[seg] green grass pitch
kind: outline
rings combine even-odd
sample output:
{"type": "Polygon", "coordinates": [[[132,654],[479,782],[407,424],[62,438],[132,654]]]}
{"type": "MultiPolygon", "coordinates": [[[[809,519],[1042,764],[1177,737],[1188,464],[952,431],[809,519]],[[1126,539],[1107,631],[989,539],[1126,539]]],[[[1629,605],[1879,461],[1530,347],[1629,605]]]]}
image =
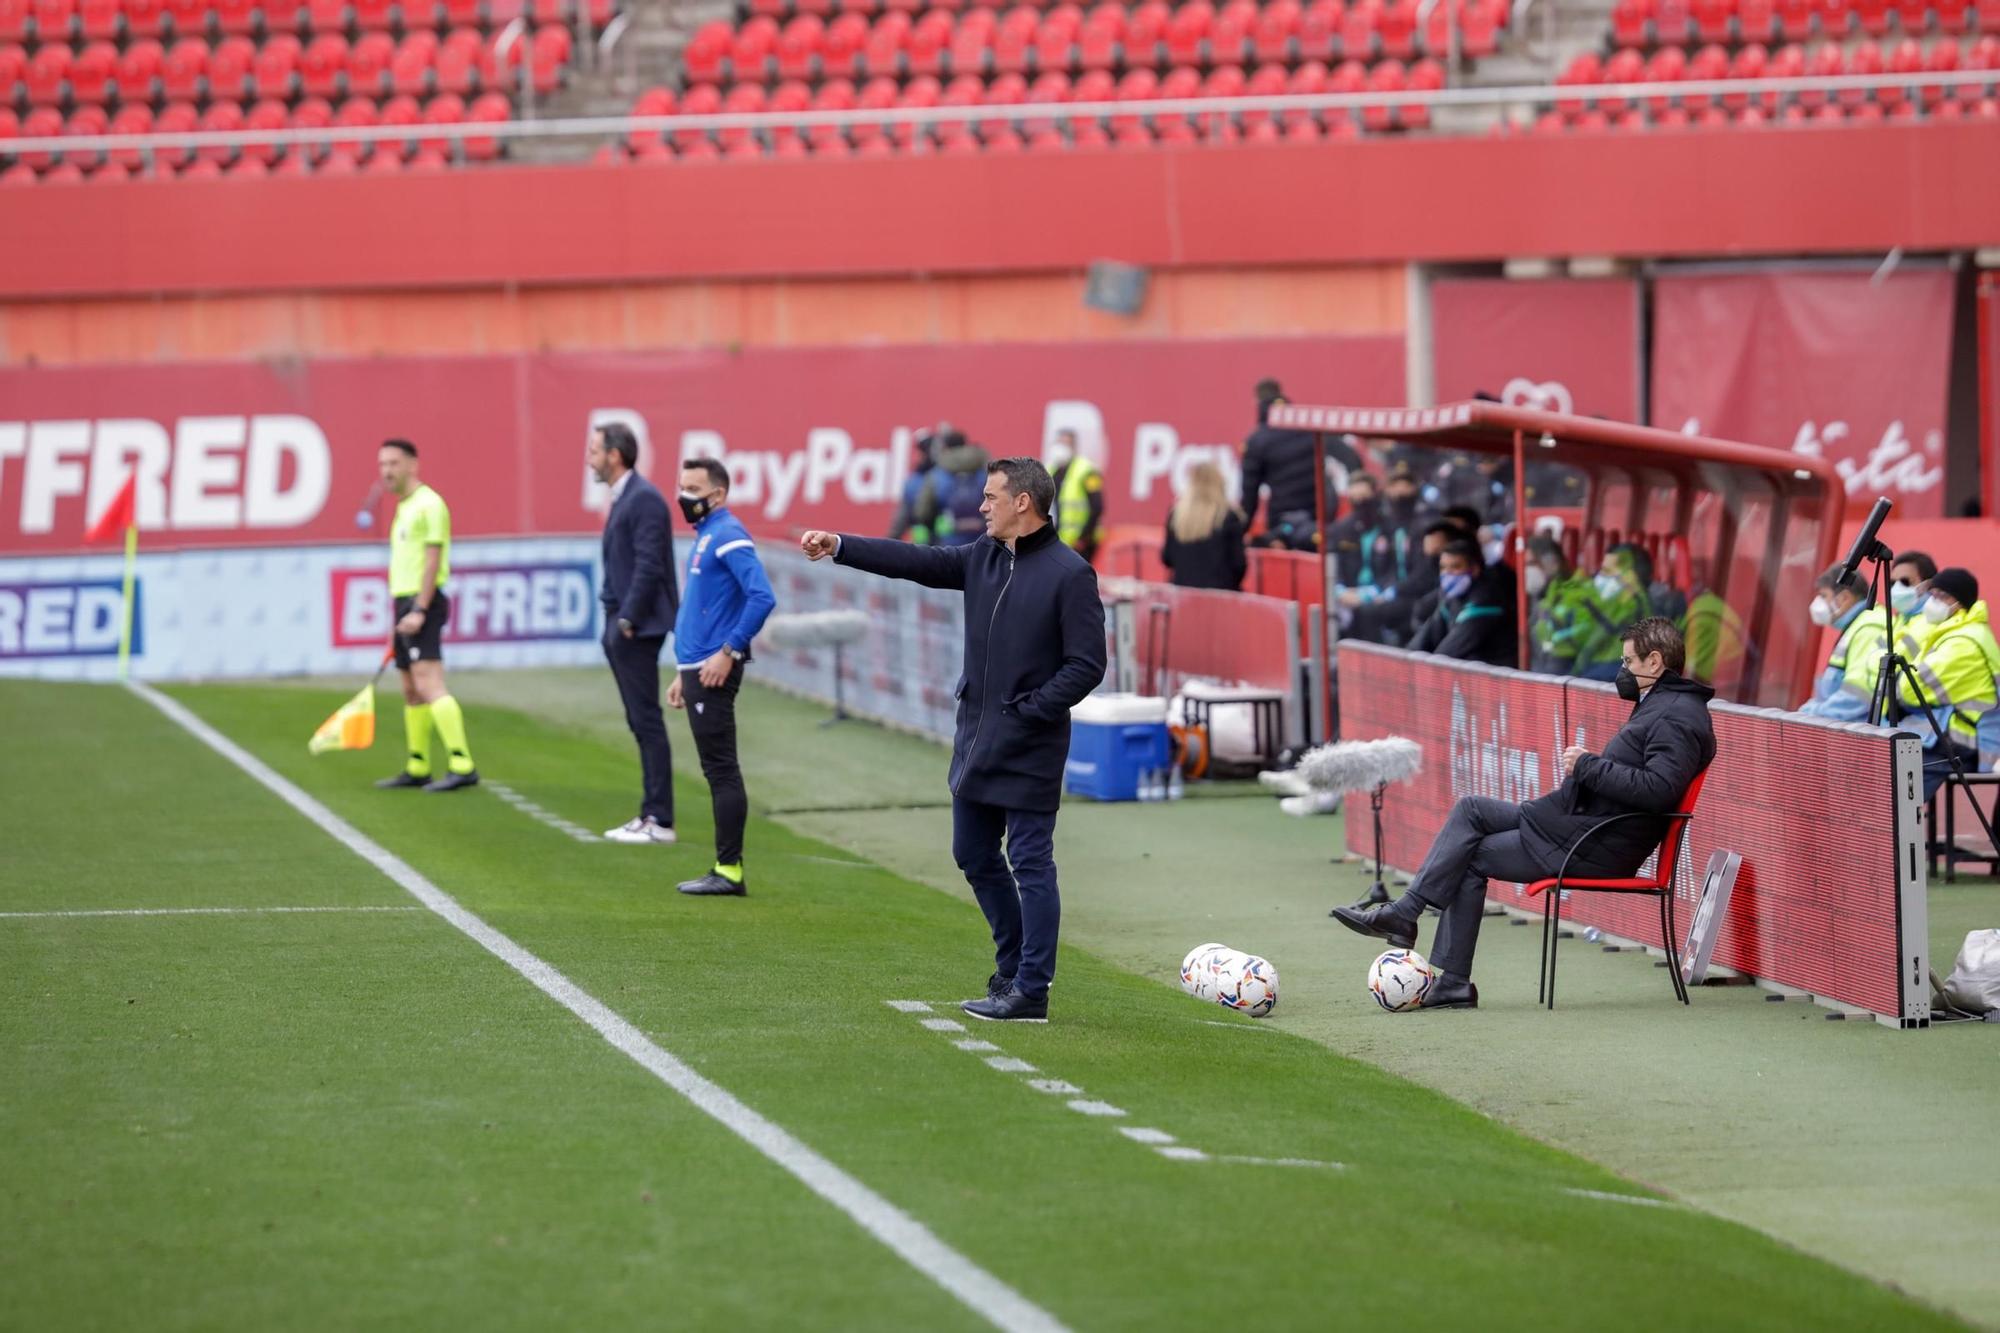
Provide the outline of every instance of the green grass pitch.
{"type": "MultiPolygon", "coordinates": [[[[0,876],[0,1135],[0,1329],[678,1328],[984,1328],[986,1320],[139,697],[113,687],[0,683],[5,854],[0,876]]],[[[1884,1288],[1696,1210],[1597,1198],[1645,1191],[1370,1065],[1233,1017],[1075,950],[1063,953],[1050,1026],[927,1030],[984,981],[990,961],[983,922],[969,906],[761,819],[752,820],[747,900],[685,900],[671,885],[706,868],[706,790],[683,777],[678,849],[584,844],[481,789],[447,798],[372,790],[397,748],[308,759],[303,739],[340,696],[276,687],[181,687],[173,696],[693,1068],[787,1130],[1061,1324],[1083,1331],[1244,1320],[1266,1327],[1916,1329],[1960,1326],[1884,1288]],[[1152,1129],[1205,1158],[1175,1161],[1120,1130],[1152,1129]],[[1343,1163],[1336,1168],[1231,1162],[1229,1156],[1343,1163]],[[1082,1114],[1070,1101],[1102,1101],[1123,1116],[1082,1114]],[[930,1001],[931,1013],[899,1012],[888,1000],[930,1001]]],[[[482,707],[470,718],[481,771],[564,820],[599,829],[624,817],[636,779],[631,749],[518,712],[482,707]]]]}

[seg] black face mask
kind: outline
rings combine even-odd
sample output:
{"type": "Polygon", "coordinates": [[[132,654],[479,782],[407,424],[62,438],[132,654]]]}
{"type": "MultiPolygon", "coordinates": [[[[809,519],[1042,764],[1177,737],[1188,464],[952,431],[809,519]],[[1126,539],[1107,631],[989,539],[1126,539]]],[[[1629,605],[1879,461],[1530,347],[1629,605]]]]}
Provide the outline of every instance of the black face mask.
{"type": "Polygon", "coordinates": [[[1408,497],[1392,497],[1388,503],[1392,512],[1400,516],[1404,516],[1414,513],[1417,506],[1417,499],[1413,496],[1408,497]]]}
{"type": "Polygon", "coordinates": [[[683,493],[677,493],[678,504],[685,519],[690,525],[699,524],[711,511],[713,506],[710,497],[693,498],[683,493]]]}
{"type": "MultiPolygon", "coordinates": [[[[1620,698],[1628,702],[1636,703],[1640,700],[1642,689],[1639,679],[1627,668],[1621,666],[1614,682],[1615,688],[1620,698]]],[[[1656,686],[1664,676],[1662,672],[1662,676],[1656,677],[1650,683],[1656,686]]]]}
{"type": "Polygon", "coordinates": [[[1351,501],[1352,511],[1355,517],[1365,524],[1373,524],[1379,515],[1380,505],[1379,500],[1371,499],[1351,501]]]}

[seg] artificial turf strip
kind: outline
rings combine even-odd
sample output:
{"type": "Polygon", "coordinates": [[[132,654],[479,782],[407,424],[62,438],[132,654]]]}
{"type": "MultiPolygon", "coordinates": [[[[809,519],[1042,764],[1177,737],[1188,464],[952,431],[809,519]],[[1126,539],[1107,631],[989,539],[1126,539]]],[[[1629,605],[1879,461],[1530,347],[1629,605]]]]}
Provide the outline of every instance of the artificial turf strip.
{"type": "MultiPolygon", "coordinates": [[[[302,737],[337,699],[292,690],[209,688],[175,691],[198,712],[689,1062],[924,1222],[961,1252],[1076,1328],[1152,1327],[1234,1299],[1272,1327],[1346,1327],[1392,1319],[1470,1327],[1605,1328],[1656,1308],[1711,1327],[1950,1327],[1913,1303],[1740,1228],[1691,1212],[1576,1198],[1564,1188],[1633,1192],[1603,1171],[1522,1139],[1430,1092],[1275,1032],[1248,1033],[1153,983],[1066,951],[1051,1026],[934,1034],[881,1001],[969,994],[984,977],[983,926],[971,908],[753,819],[748,900],[696,902],[670,890],[706,864],[706,791],[681,784],[681,848],[580,845],[479,791],[441,798],[368,789],[384,755],[305,758],[302,737]],[[1346,1172],[1170,1162],[950,1043],[978,1037],[1204,1151],[1348,1161],[1346,1172]]],[[[941,1293],[447,927],[425,915],[0,923],[8,1048],[27,1053],[0,1120],[17,1150],[0,1201],[7,1283],[25,1326],[249,1327],[476,1321],[484,1327],[689,1325],[717,1315],[758,1327],[963,1326],[968,1318],[941,1293]],[[129,978],[148,980],[153,1003],[112,1003],[129,978]],[[142,1110],[173,1134],[130,1132],[142,1110]]],[[[384,879],[135,700],[88,686],[3,685],[0,708],[15,746],[0,793],[42,873],[30,907],[395,900],[384,879]],[[87,841],[111,769],[157,775],[127,784],[118,837],[152,843],[155,868],[102,873],[87,841]],[[67,732],[79,716],[121,741],[80,747],[67,732]],[[235,859],[243,828],[261,843],[246,875],[235,859]]],[[[630,750],[490,708],[470,718],[481,770],[568,819],[602,828],[631,800],[630,750]]],[[[11,873],[0,911],[19,907],[11,873]]]]}

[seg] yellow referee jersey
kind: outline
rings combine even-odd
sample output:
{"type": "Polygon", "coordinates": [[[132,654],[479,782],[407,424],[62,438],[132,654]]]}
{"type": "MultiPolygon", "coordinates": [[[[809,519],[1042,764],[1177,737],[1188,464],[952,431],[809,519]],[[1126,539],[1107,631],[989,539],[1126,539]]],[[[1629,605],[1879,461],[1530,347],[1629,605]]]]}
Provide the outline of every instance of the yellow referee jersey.
{"type": "Polygon", "coordinates": [[[420,484],[413,492],[398,503],[393,520],[390,539],[389,588],[392,597],[415,596],[420,590],[426,547],[434,545],[441,547],[436,586],[443,589],[449,575],[450,515],[443,499],[428,486],[420,484]]]}

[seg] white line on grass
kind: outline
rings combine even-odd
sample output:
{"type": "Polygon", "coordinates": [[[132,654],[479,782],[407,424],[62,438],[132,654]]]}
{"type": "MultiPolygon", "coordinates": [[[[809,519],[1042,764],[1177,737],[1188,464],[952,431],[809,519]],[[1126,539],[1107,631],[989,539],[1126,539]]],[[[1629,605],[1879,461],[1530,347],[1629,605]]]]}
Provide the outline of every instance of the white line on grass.
{"type": "Polygon", "coordinates": [[[384,874],[430,910],[507,965],[676,1092],[826,1200],[976,1314],[1002,1330],[1062,1331],[1059,1320],[946,1244],[921,1223],[714,1082],[706,1079],[547,963],[483,921],[410,866],[175,701],[142,683],[127,687],[384,874]]]}
{"type": "Polygon", "coordinates": [[[492,793],[521,813],[580,842],[597,843],[606,839],[547,810],[506,785],[488,780],[484,784],[492,793]]]}
{"type": "Polygon", "coordinates": [[[890,1000],[884,1002],[891,1008],[903,1013],[932,1013],[931,1004],[918,1000],[890,1000]]]}
{"type": "Polygon", "coordinates": [[[401,905],[378,905],[374,906],[293,906],[227,907],[30,911],[0,911],[0,919],[108,918],[288,914],[371,913],[406,913],[420,911],[420,907],[401,905]]]}
{"type": "Polygon", "coordinates": [[[1673,1208],[1678,1206],[1670,1201],[1642,1196],[1638,1196],[1576,1188],[1566,1188],[1563,1192],[1577,1197],[1646,1207],[1673,1208]]]}

